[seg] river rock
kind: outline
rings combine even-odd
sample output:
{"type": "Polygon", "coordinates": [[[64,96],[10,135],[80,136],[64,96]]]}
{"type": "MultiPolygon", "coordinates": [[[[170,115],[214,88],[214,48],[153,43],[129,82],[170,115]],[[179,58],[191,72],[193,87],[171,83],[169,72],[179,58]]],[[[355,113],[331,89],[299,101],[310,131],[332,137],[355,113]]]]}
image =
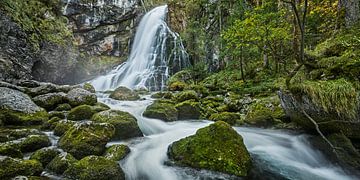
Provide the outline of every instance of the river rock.
{"type": "Polygon", "coordinates": [[[125,175],[124,173],[117,162],[110,160],[100,156],[96,156],[92,155],[84,158],[77,162],[73,164],[65,171],[64,175],[69,178],[71,179],[88,180],[106,180],[110,179],[115,180],[125,180],[125,175]]]}
{"type": "Polygon", "coordinates": [[[48,113],[41,108],[33,102],[29,96],[19,91],[3,87],[0,87],[0,120],[6,125],[34,125],[41,124],[48,119],[48,113]]]}
{"type": "Polygon", "coordinates": [[[26,176],[39,175],[40,175],[43,170],[41,163],[35,160],[22,160],[4,156],[0,156],[0,179],[10,179],[20,175],[26,176]]]}
{"type": "Polygon", "coordinates": [[[8,156],[14,158],[18,158],[22,159],[23,157],[23,155],[18,144],[14,143],[10,143],[12,142],[8,143],[0,143],[0,156],[8,156]]]}
{"type": "Polygon", "coordinates": [[[92,105],[96,104],[97,100],[97,96],[95,94],[80,88],[76,88],[71,90],[70,90],[67,95],[68,101],[69,99],[69,104],[73,107],[75,107],[81,105],[92,105]]]}
{"type": "Polygon", "coordinates": [[[100,123],[108,123],[112,124],[115,128],[115,134],[113,138],[113,140],[121,140],[129,138],[142,136],[142,133],[137,123],[137,119],[133,116],[130,113],[117,110],[106,110],[108,111],[103,111],[94,115],[91,119],[92,121],[100,123]]]}
{"type": "Polygon", "coordinates": [[[56,121],[56,125],[54,129],[54,135],[59,136],[61,136],[74,125],[76,124],[76,121],[65,120],[61,120],[57,122],[56,121]]]}
{"type": "Polygon", "coordinates": [[[242,137],[229,125],[221,120],[207,127],[199,129],[196,134],[182,139],[171,144],[168,148],[168,155],[171,160],[180,165],[189,166],[195,168],[205,169],[222,172],[238,176],[247,176],[252,164],[250,155],[245,146],[242,137]]]}
{"type": "Polygon", "coordinates": [[[121,144],[117,144],[119,145],[113,145],[107,148],[106,151],[103,156],[108,159],[111,160],[115,161],[119,161],[126,157],[130,152],[130,148],[128,146],[121,144]]]}
{"type": "Polygon", "coordinates": [[[240,121],[240,114],[231,112],[222,112],[220,113],[215,113],[211,115],[209,119],[216,122],[217,121],[223,121],[229,124],[230,125],[235,125],[235,124],[239,119],[240,121]]]}
{"type": "Polygon", "coordinates": [[[197,101],[199,98],[196,92],[192,90],[187,90],[185,91],[180,92],[176,94],[175,93],[174,99],[178,102],[182,102],[188,100],[193,100],[197,101]]]}
{"type": "Polygon", "coordinates": [[[33,101],[38,105],[41,107],[42,107],[49,111],[54,109],[58,106],[56,105],[62,104],[67,102],[66,94],[62,92],[58,93],[51,93],[37,96],[33,98],[33,101]]]}
{"type": "Polygon", "coordinates": [[[46,167],[57,155],[61,153],[60,150],[53,148],[43,148],[36,151],[30,156],[30,160],[36,160],[40,162],[43,166],[44,167],[46,167]]]}
{"type": "Polygon", "coordinates": [[[30,135],[20,142],[20,150],[23,152],[31,152],[35,151],[44,147],[47,147],[51,145],[51,141],[49,139],[46,135],[30,135]]]}
{"type": "Polygon", "coordinates": [[[200,108],[200,103],[193,100],[189,100],[182,102],[176,105],[175,108],[177,109],[178,113],[178,118],[179,120],[194,119],[199,119],[201,115],[200,108]]]}
{"type": "Polygon", "coordinates": [[[130,89],[129,89],[125,87],[119,87],[113,91],[110,95],[109,97],[113,99],[120,100],[126,100],[130,101],[139,100],[140,98],[140,96],[135,92],[130,89]]]}
{"type": "Polygon", "coordinates": [[[102,155],[105,150],[105,146],[111,139],[115,133],[115,129],[113,125],[105,123],[99,123],[87,122],[85,123],[79,123],[71,127],[60,139],[58,143],[59,147],[68,152],[72,154],[75,158],[80,159],[86,156],[91,155],[102,155]]]}
{"type": "Polygon", "coordinates": [[[77,160],[69,153],[64,152],[55,156],[49,163],[46,167],[48,169],[58,174],[63,174],[65,170],[66,170],[70,167],[69,166],[77,162],[77,160]]]}
{"type": "Polygon", "coordinates": [[[0,129],[0,142],[3,142],[16,140],[18,139],[27,137],[31,135],[46,135],[40,131],[36,129],[0,129]]]}
{"type": "Polygon", "coordinates": [[[170,121],[174,121],[178,120],[178,112],[173,102],[168,100],[158,100],[146,108],[145,113],[144,111],[143,116],[150,118],[160,119],[168,122],[170,121]]]}
{"type": "Polygon", "coordinates": [[[81,105],[74,108],[68,113],[68,117],[66,117],[70,120],[78,121],[83,120],[89,120],[96,112],[91,106],[87,105],[81,105]]]}

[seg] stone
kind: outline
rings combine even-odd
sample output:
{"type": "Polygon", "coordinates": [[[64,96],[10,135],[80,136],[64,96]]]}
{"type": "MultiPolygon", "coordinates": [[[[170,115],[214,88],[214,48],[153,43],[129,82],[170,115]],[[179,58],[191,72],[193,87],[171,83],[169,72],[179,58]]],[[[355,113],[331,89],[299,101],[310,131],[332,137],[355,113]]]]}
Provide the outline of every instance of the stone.
{"type": "Polygon", "coordinates": [[[74,121],[65,120],[61,120],[57,122],[55,127],[54,130],[54,135],[59,136],[61,136],[74,125],[77,123],[74,121]]]}
{"type": "Polygon", "coordinates": [[[1,156],[0,159],[0,179],[10,179],[15,177],[16,176],[21,175],[25,176],[40,175],[43,170],[41,163],[35,160],[23,160],[11,158],[12,157],[1,156]]]}
{"type": "Polygon", "coordinates": [[[120,100],[125,100],[130,101],[139,100],[140,98],[140,96],[136,93],[130,89],[129,89],[125,87],[119,87],[117,88],[111,93],[109,97],[113,99],[120,100]]]}
{"type": "Polygon", "coordinates": [[[151,94],[151,98],[161,99],[162,98],[167,99],[171,99],[173,98],[173,94],[170,92],[165,91],[163,92],[158,92],[152,95],[151,94]]]}
{"type": "Polygon", "coordinates": [[[66,94],[62,92],[58,93],[51,93],[37,96],[33,98],[33,101],[39,106],[49,111],[55,109],[57,106],[58,105],[66,102],[67,101],[66,96],[66,94]]]}
{"type": "Polygon", "coordinates": [[[57,155],[61,153],[60,150],[53,148],[43,148],[36,151],[31,155],[29,159],[31,160],[35,160],[39,161],[42,165],[44,167],[46,167],[57,155]]]}
{"type": "Polygon", "coordinates": [[[115,133],[115,129],[113,125],[105,123],[99,123],[88,122],[84,123],[79,123],[73,126],[63,134],[58,143],[59,147],[68,152],[72,154],[75,158],[80,159],[86,156],[91,155],[102,155],[106,149],[105,146],[107,142],[111,140],[115,133]]]}
{"type": "Polygon", "coordinates": [[[87,105],[81,105],[72,109],[69,113],[67,117],[70,120],[78,121],[83,120],[88,120],[96,113],[91,106],[87,105]]]}
{"type": "Polygon", "coordinates": [[[209,119],[216,122],[217,121],[223,121],[231,125],[235,125],[235,124],[239,119],[240,121],[240,114],[231,112],[223,112],[219,113],[215,113],[211,115],[209,119]]]}
{"type": "Polygon", "coordinates": [[[193,100],[188,100],[175,105],[176,110],[177,108],[178,114],[178,119],[180,120],[195,119],[199,119],[201,115],[200,108],[200,103],[193,100]]]}
{"type": "Polygon", "coordinates": [[[145,117],[158,119],[169,122],[178,120],[178,113],[173,102],[169,101],[162,101],[156,100],[158,101],[154,101],[154,103],[147,107],[143,114],[145,117]]]}
{"type": "Polygon", "coordinates": [[[27,137],[19,143],[20,149],[23,152],[31,152],[35,151],[44,147],[47,147],[51,145],[51,143],[49,139],[46,135],[30,135],[27,137]]]}
{"type": "Polygon", "coordinates": [[[228,124],[222,121],[218,121],[207,127],[199,129],[196,134],[179,140],[171,144],[168,148],[168,155],[171,160],[180,165],[189,166],[195,168],[212,170],[234,175],[239,176],[247,176],[252,164],[250,155],[245,146],[242,137],[228,124]]]}
{"type": "Polygon", "coordinates": [[[112,124],[115,128],[115,135],[113,136],[113,140],[121,140],[130,138],[134,137],[138,137],[142,136],[142,133],[137,123],[137,119],[133,116],[130,113],[117,110],[106,110],[108,111],[103,111],[98,113],[94,115],[91,119],[93,122],[102,123],[107,123],[112,124]]]}
{"type": "Polygon", "coordinates": [[[55,156],[49,163],[49,164],[45,167],[51,171],[56,173],[57,174],[63,174],[69,167],[71,165],[77,162],[77,160],[69,153],[64,152],[55,156]]]}
{"type": "Polygon", "coordinates": [[[85,83],[83,86],[84,89],[92,93],[95,93],[96,91],[94,87],[89,83],[85,83]]]}
{"type": "Polygon", "coordinates": [[[22,152],[21,152],[18,144],[14,143],[0,143],[0,156],[8,156],[14,158],[18,158],[22,159],[23,157],[23,156],[22,152]]]}
{"type": "Polygon", "coordinates": [[[67,95],[68,101],[69,99],[69,104],[73,107],[75,107],[81,105],[95,105],[97,101],[97,97],[95,94],[80,88],[77,88],[70,90],[67,95]]]}
{"type": "Polygon", "coordinates": [[[103,156],[107,159],[115,161],[119,161],[125,158],[130,152],[130,148],[128,146],[121,144],[117,144],[119,145],[113,145],[107,148],[106,151],[103,156]]]}
{"type": "Polygon", "coordinates": [[[178,102],[182,102],[188,100],[193,100],[197,101],[199,99],[197,93],[195,91],[191,90],[187,90],[185,91],[180,92],[176,94],[175,93],[174,100],[176,100],[178,102]]]}
{"type": "Polygon", "coordinates": [[[55,111],[67,111],[71,110],[71,105],[66,103],[64,104],[59,104],[55,109],[55,111]]]}

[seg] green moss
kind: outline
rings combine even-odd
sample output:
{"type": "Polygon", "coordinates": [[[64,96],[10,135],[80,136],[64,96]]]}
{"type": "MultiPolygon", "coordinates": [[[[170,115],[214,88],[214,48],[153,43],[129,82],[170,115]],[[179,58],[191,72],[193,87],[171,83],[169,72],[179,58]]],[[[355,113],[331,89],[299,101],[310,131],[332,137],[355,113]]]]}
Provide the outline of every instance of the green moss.
{"type": "Polygon", "coordinates": [[[180,92],[176,94],[175,93],[174,100],[178,102],[182,102],[188,100],[196,100],[196,102],[199,98],[198,95],[195,91],[191,90],[188,90],[180,92]]]}
{"type": "Polygon", "coordinates": [[[18,144],[12,143],[1,143],[0,146],[0,155],[3,156],[7,156],[15,158],[23,158],[23,156],[22,152],[21,152],[18,144]]]}
{"type": "Polygon", "coordinates": [[[0,129],[0,136],[4,138],[2,142],[17,140],[17,139],[24,138],[30,135],[43,135],[45,134],[36,129],[10,129],[6,128],[4,129],[0,129]]]}
{"type": "Polygon", "coordinates": [[[84,89],[92,93],[95,93],[96,92],[94,87],[89,83],[85,83],[83,86],[84,89]]]}
{"type": "Polygon", "coordinates": [[[107,105],[103,103],[97,102],[99,103],[97,103],[93,106],[92,107],[93,110],[97,112],[105,111],[110,109],[111,108],[107,105]]]}
{"type": "Polygon", "coordinates": [[[77,121],[90,119],[96,112],[91,106],[87,105],[81,105],[72,109],[69,113],[67,118],[70,120],[72,120],[77,121]]]}
{"type": "Polygon", "coordinates": [[[30,135],[22,141],[21,140],[20,146],[20,150],[23,152],[32,152],[34,151],[51,145],[51,143],[49,139],[46,135],[30,135]]]}
{"type": "Polygon", "coordinates": [[[179,90],[183,90],[188,84],[192,84],[193,83],[193,79],[190,70],[183,70],[176,73],[172,76],[169,78],[168,83],[169,89],[174,91],[179,90]],[[181,88],[180,89],[176,89],[177,88],[181,88]],[[172,88],[176,88],[174,89],[172,88]]]}
{"type": "Polygon", "coordinates": [[[19,125],[17,126],[26,125],[40,125],[48,120],[48,113],[45,111],[39,111],[35,113],[29,114],[24,113],[10,110],[9,110],[4,109],[0,110],[0,120],[6,125],[19,125]]]}
{"type": "Polygon", "coordinates": [[[178,119],[182,120],[191,119],[199,119],[201,115],[201,111],[200,104],[199,102],[195,102],[194,100],[188,100],[175,105],[176,110],[177,108],[178,114],[178,119]]]}
{"type": "Polygon", "coordinates": [[[64,103],[66,104],[59,104],[55,110],[56,111],[67,111],[71,110],[71,108],[70,104],[64,103]]]}
{"type": "Polygon", "coordinates": [[[171,159],[180,164],[190,166],[196,168],[208,169],[211,170],[218,171],[239,176],[247,176],[249,170],[251,166],[251,159],[240,135],[226,123],[222,121],[219,121],[207,127],[199,129],[196,134],[185,138],[175,142],[169,147],[168,152],[171,159]]]}
{"type": "Polygon", "coordinates": [[[183,90],[192,90],[196,92],[200,97],[205,97],[209,95],[209,91],[205,86],[201,85],[198,85],[192,84],[190,85],[184,88],[186,89],[183,90]]]}
{"type": "Polygon", "coordinates": [[[183,82],[177,81],[178,82],[174,82],[170,84],[169,83],[169,87],[168,85],[170,91],[181,91],[185,89],[187,85],[187,84],[183,82]]]}
{"type": "Polygon", "coordinates": [[[130,148],[128,146],[121,144],[119,145],[113,145],[108,148],[107,149],[103,156],[107,159],[115,161],[119,161],[126,157],[130,152],[130,148]]]}
{"type": "Polygon", "coordinates": [[[35,160],[26,160],[14,159],[9,157],[5,157],[0,159],[0,179],[10,179],[20,175],[27,176],[36,175],[40,175],[43,170],[41,163],[35,160]]]}
{"type": "Polygon", "coordinates": [[[65,119],[65,113],[60,111],[53,111],[49,112],[49,119],[52,119],[53,117],[57,117],[61,119],[65,119]]]}
{"type": "Polygon", "coordinates": [[[54,135],[59,136],[61,136],[74,125],[77,123],[75,121],[63,120],[57,122],[55,127],[54,130],[54,135]]]}
{"type": "Polygon", "coordinates": [[[70,154],[65,152],[63,153],[56,155],[47,166],[46,168],[58,174],[63,174],[65,170],[66,170],[70,167],[69,166],[77,162],[77,160],[70,154]]]}
{"type": "Polygon", "coordinates": [[[177,109],[176,109],[174,104],[170,101],[160,101],[158,100],[146,108],[145,113],[144,111],[143,116],[150,118],[154,118],[159,119],[166,121],[176,121],[178,118],[178,114],[177,109]]]}
{"type": "Polygon", "coordinates": [[[43,166],[44,167],[46,167],[59,153],[60,155],[60,151],[56,149],[50,148],[43,148],[36,151],[30,156],[30,160],[36,160],[40,162],[43,166]]]}
{"type": "Polygon", "coordinates": [[[82,159],[76,163],[70,166],[65,172],[65,176],[71,178],[71,179],[88,180],[105,180],[109,179],[118,180],[124,180],[125,176],[122,170],[118,164],[117,162],[98,156],[89,156],[82,159]]]}
{"type": "Polygon", "coordinates": [[[295,94],[304,94],[308,96],[312,101],[316,105],[321,108],[326,112],[336,111],[338,115],[342,117],[353,118],[356,116],[357,108],[359,103],[358,100],[358,94],[352,84],[344,79],[337,79],[339,80],[317,81],[306,81],[300,84],[294,85],[291,86],[291,91],[295,94]]]}
{"type": "Polygon", "coordinates": [[[158,92],[154,94],[150,97],[153,98],[160,99],[161,98],[168,99],[172,99],[173,98],[173,94],[170,92],[158,92]]]}
{"type": "Polygon", "coordinates": [[[209,119],[216,122],[217,121],[223,121],[231,125],[235,125],[235,124],[239,119],[240,121],[240,115],[238,113],[226,112],[222,112],[220,113],[216,113],[211,115],[209,119]]]}
{"type": "Polygon", "coordinates": [[[48,121],[42,124],[41,128],[39,129],[44,130],[54,130],[55,126],[56,128],[57,122],[58,122],[62,120],[62,119],[58,117],[54,117],[52,118],[48,121]]]}

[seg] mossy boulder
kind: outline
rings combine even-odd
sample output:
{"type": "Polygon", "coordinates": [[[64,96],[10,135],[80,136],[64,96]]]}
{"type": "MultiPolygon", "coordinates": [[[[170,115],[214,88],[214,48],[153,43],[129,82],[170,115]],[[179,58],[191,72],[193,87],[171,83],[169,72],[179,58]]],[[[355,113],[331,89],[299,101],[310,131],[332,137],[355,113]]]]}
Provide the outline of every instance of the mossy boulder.
{"type": "Polygon", "coordinates": [[[203,98],[209,95],[209,88],[208,90],[205,86],[201,85],[198,85],[192,84],[188,86],[184,89],[187,90],[191,90],[195,91],[198,95],[199,97],[203,98]]]}
{"type": "Polygon", "coordinates": [[[62,104],[59,104],[55,109],[55,111],[67,111],[71,110],[71,105],[66,103],[62,104]]]}
{"type": "Polygon", "coordinates": [[[35,151],[44,147],[47,147],[51,145],[51,142],[49,138],[45,135],[31,135],[27,137],[19,143],[20,149],[23,152],[31,152],[35,151]]]}
{"type": "Polygon", "coordinates": [[[161,92],[158,92],[152,95],[151,94],[151,98],[159,99],[162,98],[167,99],[171,99],[173,98],[173,94],[170,92],[165,91],[161,92]]]}
{"type": "Polygon", "coordinates": [[[84,89],[92,93],[95,93],[96,91],[94,87],[95,86],[93,86],[89,83],[85,83],[83,86],[84,89]]]}
{"type": "Polygon", "coordinates": [[[62,120],[62,119],[58,117],[54,117],[52,118],[46,122],[41,125],[40,129],[43,130],[54,130],[55,126],[56,128],[57,122],[58,122],[62,120]]]}
{"type": "Polygon", "coordinates": [[[61,111],[52,111],[50,112],[49,113],[49,119],[54,118],[52,117],[57,117],[61,119],[65,119],[66,117],[65,113],[61,111]]]}
{"type": "Polygon", "coordinates": [[[33,101],[39,106],[49,111],[55,109],[57,106],[58,105],[66,102],[67,101],[66,94],[62,92],[58,93],[51,93],[37,96],[33,98],[33,101]]]}
{"type": "Polygon", "coordinates": [[[35,160],[39,161],[42,165],[44,167],[46,167],[57,155],[61,153],[60,150],[53,148],[43,148],[36,151],[30,156],[30,160],[35,160]]]}
{"type": "Polygon", "coordinates": [[[75,107],[81,105],[95,105],[97,101],[97,97],[95,94],[81,88],[77,88],[70,90],[67,95],[67,100],[68,98],[69,104],[73,107],[75,107]]]}
{"type": "Polygon", "coordinates": [[[22,152],[21,152],[18,144],[12,143],[1,143],[0,146],[0,156],[8,156],[14,158],[23,158],[23,156],[22,152]]]}
{"type": "Polygon", "coordinates": [[[247,176],[252,164],[250,155],[245,146],[242,137],[228,124],[222,121],[219,121],[207,127],[199,129],[196,134],[182,139],[171,144],[168,149],[168,154],[170,159],[181,165],[189,166],[195,168],[206,169],[221,172],[238,176],[247,176]]]}
{"type": "Polygon", "coordinates": [[[82,159],[76,163],[72,165],[65,171],[64,175],[69,178],[71,179],[88,180],[106,180],[110,179],[115,180],[124,180],[125,178],[124,172],[122,170],[117,162],[110,160],[100,156],[89,156],[82,159]]]}
{"type": "Polygon", "coordinates": [[[178,102],[182,102],[188,100],[193,100],[197,101],[199,98],[196,92],[192,90],[188,90],[180,92],[176,94],[175,93],[174,100],[178,102]]]}
{"type": "Polygon", "coordinates": [[[239,119],[240,121],[240,114],[231,112],[223,112],[219,113],[215,113],[211,115],[209,119],[216,122],[217,121],[223,121],[231,125],[235,125],[235,124],[239,119]]]}
{"type": "Polygon", "coordinates": [[[193,82],[193,78],[191,72],[188,70],[183,70],[176,73],[172,76],[169,78],[168,83],[169,90],[174,91],[180,91],[184,90],[187,85],[188,87],[188,84],[192,84],[193,82]]]}
{"type": "Polygon", "coordinates": [[[93,107],[92,105],[92,109],[96,112],[99,112],[108,110],[111,108],[109,106],[103,103],[100,102],[96,103],[93,107]]]}
{"type": "Polygon", "coordinates": [[[124,87],[120,86],[122,87],[119,87],[112,92],[109,97],[113,99],[120,100],[130,101],[139,100],[140,98],[140,96],[135,92],[128,88],[124,87]]]}
{"type": "Polygon", "coordinates": [[[130,148],[128,146],[121,144],[117,145],[113,145],[107,148],[106,151],[103,156],[108,159],[111,160],[115,161],[119,161],[126,157],[130,152],[130,148]]]}
{"type": "Polygon", "coordinates": [[[169,90],[172,91],[182,91],[189,85],[185,83],[180,81],[175,81],[177,82],[172,82],[172,83],[168,85],[169,90]]]}
{"type": "Polygon", "coordinates": [[[70,120],[78,121],[83,120],[89,120],[96,112],[91,106],[87,105],[81,105],[72,109],[69,113],[67,118],[70,120]]]}
{"type": "Polygon", "coordinates": [[[62,120],[57,122],[55,127],[54,130],[54,135],[59,136],[61,136],[75,124],[77,123],[75,121],[63,120],[62,120]]]}
{"type": "Polygon", "coordinates": [[[10,179],[20,175],[26,176],[39,175],[40,175],[43,170],[41,163],[35,160],[25,160],[15,159],[10,157],[6,157],[2,156],[1,158],[0,156],[0,179],[10,179]]]}
{"type": "Polygon", "coordinates": [[[56,173],[57,174],[63,174],[65,170],[66,170],[70,167],[69,166],[77,162],[77,160],[69,153],[64,152],[55,156],[49,163],[49,164],[45,167],[51,171],[56,173]]]}
{"type": "Polygon", "coordinates": [[[99,123],[88,122],[84,123],[79,123],[71,127],[60,139],[58,143],[59,147],[72,154],[75,158],[80,159],[86,156],[91,155],[101,155],[104,153],[107,142],[111,140],[115,133],[115,129],[113,125],[106,123],[99,123]]]}
{"type": "Polygon", "coordinates": [[[22,138],[24,138],[30,135],[44,135],[44,133],[43,133],[37,129],[0,129],[0,132],[1,142],[11,141],[16,140],[22,138]]]}
{"type": "Polygon", "coordinates": [[[147,107],[143,114],[143,116],[150,118],[160,119],[168,122],[171,121],[176,121],[178,118],[178,113],[173,102],[169,101],[165,101],[157,100],[158,101],[154,101],[154,103],[147,107]]]}
{"type": "Polygon", "coordinates": [[[94,115],[91,119],[93,122],[103,123],[107,123],[112,124],[115,128],[115,135],[113,136],[113,140],[121,140],[129,138],[142,136],[142,133],[137,123],[137,121],[135,117],[130,114],[130,113],[117,110],[106,110],[108,111],[103,111],[98,113],[94,115]]]}
{"type": "Polygon", "coordinates": [[[201,115],[201,111],[200,104],[199,102],[195,102],[194,100],[189,100],[182,102],[176,105],[175,108],[177,109],[178,113],[178,118],[179,120],[194,119],[199,119],[201,115]]]}

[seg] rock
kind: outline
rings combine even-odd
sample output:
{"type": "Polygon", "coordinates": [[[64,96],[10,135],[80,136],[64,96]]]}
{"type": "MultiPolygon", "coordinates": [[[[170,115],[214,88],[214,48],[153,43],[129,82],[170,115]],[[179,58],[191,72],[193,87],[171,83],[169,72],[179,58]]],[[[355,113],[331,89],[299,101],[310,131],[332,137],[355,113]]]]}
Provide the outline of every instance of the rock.
{"type": "Polygon", "coordinates": [[[24,138],[31,135],[45,135],[45,134],[36,129],[0,129],[0,137],[2,137],[1,143],[2,142],[11,141],[16,140],[22,138],[24,138]]]}
{"type": "Polygon", "coordinates": [[[168,149],[168,154],[170,159],[181,165],[189,166],[194,168],[207,169],[226,173],[238,176],[247,176],[252,164],[250,155],[246,148],[240,135],[226,123],[221,121],[219,121],[207,127],[199,129],[196,134],[182,139],[171,144],[168,149]]]}
{"type": "Polygon", "coordinates": [[[49,118],[51,119],[55,117],[57,117],[61,119],[65,119],[66,118],[66,114],[64,112],[58,111],[53,111],[49,112],[49,118]]]}
{"type": "Polygon", "coordinates": [[[23,157],[23,156],[22,152],[21,152],[18,144],[12,143],[1,143],[0,146],[0,156],[8,156],[14,158],[18,158],[22,159],[23,157]]]}
{"type": "Polygon", "coordinates": [[[97,112],[105,111],[110,109],[111,108],[107,105],[103,103],[97,102],[99,103],[97,103],[93,106],[92,107],[93,110],[97,112]]]}
{"type": "Polygon", "coordinates": [[[83,86],[83,90],[84,89],[92,93],[95,93],[96,91],[94,87],[89,83],[85,83],[83,86]]]}
{"type": "Polygon", "coordinates": [[[70,120],[78,121],[83,120],[88,120],[96,113],[91,106],[87,105],[81,105],[72,109],[69,113],[67,118],[70,120]]]}
{"type": "Polygon", "coordinates": [[[14,159],[9,157],[1,156],[0,159],[0,179],[10,179],[15,177],[16,176],[21,175],[25,176],[40,175],[43,170],[41,163],[35,160],[26,160],[14,159]]]}
{"type": "Polygon", "coordinates": [[[119,161],[126,157],[130,152],[130,148],[128,146],[121,144],[119,145],[113,145],[107,148],[106,151],[103,156],[108,160],[119,161]]]}
{"type": "Polygon", "coordinates": [[[146,108],[145,113],[144,111],[143,116],[150,118],[160,119],[168,122],[169,121],[176,121],[178,118],[178,114],[177,109],[173,106],[176,106],[170,101],[160,101],[158,100],[146,108]]]}
{"type": "Polygon", "coordinates": [[[175,93],[174,99],[178,102],[182,102],[188,100],[196,100],[196,101],[198,100],[198,96],[196,92],[192,90],[188,90],[180,92],[176,94],[175,93]]]}
{"type": "Polygon", "coordinates": [[[119,100],[123,100],[130,101],[139,100],[140,98],[140,96],[138,94],[131,90],[125,87],[119,87],[113,91],[110,95],[109,97],[113,99],[119,100]]]}
{"type": "Polygon", "coordinates": [[[223,112],[221,113],[215,113],[211,115],[209,119],[216,122],[217,121],[223,121],[231,125],[235,125],[235,124],[239,119],[240,121],[240,115],[237,113],[227,112],[223,112]]]}
{"type": "Polygon", "coordinates": [[[58,117],[54,117],[52,118],[48,121],[42,124],[43,125],[39,128],[42,130],[54,130],[58,122],[62,120],[62,119],[58,117]]]}
{"type": "Polygon", "coordinates": [[[70,90],[67,95],[68,101],[69,99],[69,104],[73,107],[75,107],[81,105],[92,105],[96,104],[97,100],[97,98],[95,94],[80,88],[76,88],[71,90],[70,90]]]}
{"type": "Polygon", "coordinates": [[[66,104],[60,104],[56,107],[55,111],[67,111],[71,110],[71,108],[70,104],[64,103],[66,104]]]}
{"type": "Polygon", "coordinates": [[[180,91],[184,90],[187,85],[193,83],[193,78],[190,71],[188,70],[183,70],[176,73],[172,76],[170,78],[168,81],[168,86],[171,91],[180,91]]]}
{"type": "Polygon", "coordinates": [[[39,86],[31,88],[27,88],[26,90],[26,94],[31,95],[29,96],[35,97],[41,95],[52,93],[60,92],[62,91],[58,90],[58,86],[54,84],[50,83],[39,83],[39,86]]]}
{"type": "Polygon", "coordinates": [[[48,120],[48,113],[34,103],[29,96],[19,91],[7,88],[0,87],[0,120],[6,125],[38,125],[43,123],[43,122],[48,120]]]}
{"type": "Polygon", "coordinates": [[[86,156],[91,155],[102,155],[104,152],[106,143],[112,138],[115,133],[115,129],[113,125],[105,123],[96,123],[88,122],[86,123],[81,123],[77,124],[69,129],[60,139],[58,143],[59,147],[72,154],[75,158],[80,159],[86,156]]]}
{"type": "Polygon", "coordinates": [[[39,161],[42,165],[44,167],[46,167],[57,155],[61,153],[58,149],[52,148],[43,148],[36,151],[30,156],[30,160],[35,160],[39,161]]]}
{"type": "Polygon", "coordinates": [[[22,87],[31,88],[33,88],[41,86],[41,83],[37,81],[33,80],[20,80],[15,84],[22,87]]]}
{"type": "Polygon", "coordinates": [[[169,85],[168,86],[170,91],[183,91],[187,86],[187,84],[183,82],[177,81],[178,82],[174,82],[169,85]]]}
{"type": "Polygon", "coordinates": [[[107,123],[112,124],[115,128],[115,135],[113,136],[113,140],[122,140],[134,137],[138,137],[142,136],[142,133],[137,123],[137,119],[133,116],[130,113],[117,110],[106,110],[108,111],[103,111],[98,113],[94,115],[91,119],[93,122],[102,123],[107,123]]]}
{"type": "Polygon", "coordinates": [[[64,152],[55,156],[49,163],[46,167],[48,169],[58,174],[62,174],[73,164],[77,162],[77,161],[71,154],[64,152]]]}
{"type": "Polygon", "coordinates": [[[162,98],[167,99],[171,99],[173,98],[173,94],[170,92],[164,91],[166,92],[158,92],[152,95],[151,94],[151,98],[155,98],[158,99],[162,98]]]}
{"type": "Polygon", "coordinates": [[[74,121],[65,120],[61,120],[57,122],[55,127],[54,130],[54,135],[59,136],[61,136],[74,125],[77,123],[74,121]]]}
{"type": "Polygon", "coordinates": [[[4,87],[16,90],[21,92],[25,92],[25,89],[22,87],[8,83],[9,82],[0,81],[0,87],[4,87]]]}
{"type": "Polygon", "coordinates": [[[33,101],[39,106],[44,108],[49,111],[55,109],[57,106],[58,105],[66,102],[67,101],[65,93],[59,92],[61,93],[51,93],[37,96],[33,98],[33,101]]]}
{"type": "Polygon", "coordinates": [[[20,150],[23,152],[31,152],[35,151],[44,147],[47,147],[51,145],[51,143],[49,139],[46,135],[31,135],[27,137],[22,141],[21,141],[19,145],[20,145],[20,150]]]}
{"type": "Polygon", "coordinates": [[[176,105],[175,108],[177,109],[178,113],[178,118],[179,120],[194,119],[199,119],[201,115],[200,108],[200,103],[198,102],[194,102],[194,100],[189,100],[182,102],[176,105]]]}
{"type": "Polygon", "coordinates": [[[183,90],[192,90],[196,92],[199,97],[203,98],[208,96],[209,94],[209,88],[208,90],[205,86],[201,85],[198,85],[192,84],[188,86],[183,90]]]}
{"type": "Polygon", "coordinates": [[[76,163],[72,165],[65,171],[64,175],[72,179],[87,180],[106,180],[110,179],[115,180],[124,180],[125,178],[124,172],[122,170],[117,162],[110,160],[100,156],[89,156],[82,159],[76,163]]]}

